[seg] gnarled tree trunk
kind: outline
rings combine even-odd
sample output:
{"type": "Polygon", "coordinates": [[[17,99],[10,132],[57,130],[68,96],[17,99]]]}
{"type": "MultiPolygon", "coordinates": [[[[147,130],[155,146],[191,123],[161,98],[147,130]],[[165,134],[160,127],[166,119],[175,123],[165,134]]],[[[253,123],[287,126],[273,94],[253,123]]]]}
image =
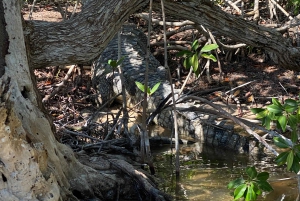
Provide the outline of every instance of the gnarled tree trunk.
{"type": "Polygon", "coordinates": [[[0,70],[0,95],[1,99],[0,120],[0,200],[78,200],[73,194],[79,194],[83,198],[90,198],[99,197],[107,200],[105,193],[118,187],[115,179],[109,177],[99,173],[93,169],[83,165],[75,158],[72,150],[68,147],[56,141],[54,137],[50,122],[39,106],[40,101],[35,91],[27,59],[22,27],[19,4],[17,0],[13,1],[9,0],[1,0],[0,3],[0,70]]]}
{"type": "MultiPolygon", "coordinates": [[[[90,0],[81,13],[69,20],[59,23],[41,22],[33,21],[27,22],[25,28],[29,46],[31,51],[29,55],[31,66],[35,68],[56,65],[80,63],[85,63],[98,56],[103,49],[117,32],[121,25],[128,15],[134,12],[143,6],[147,5],[148,1],[140,0],[131,0],[119,1],[117,0],[103,1],[90,0]]],[[[165,8],[167,15],[176,17],[180,19],[187,19],[216,31],[221,35],[227,36],[233,38],[237,41],[245,43],[254,47],[261,47],[267,50],[272,60],[280,65],[284,68],[293,70],[300,71],[300,49],[292,46],[288,39],[284,38],[280,33],[272,29],[261,26],[245,20],[240,17],[230,15],[224,12],[210,1],[188,0],[190,1],[165,1],[165,8]]],[[[156,0],[153,5],[157,10],[161,10],[160,1],[156,0]]]]}
{"type": "Polygon", "coordinates": [[[71,19],[59,23],[36,21],[26,21],[26,35],[28,39],[28,45],[30,48],[30,53],[29,55],[31,66],[35,68],[55,65],[70,64],[80,64],[88,62],[100,55],[101,51],[103,50],[118,31],[124,21],[128,19],[128,16],[143,6],[147,5],[147,1],[135,0],[117,0],[101,1],[93,0],[87,2],[81,12],[71,19]]]}
{"type": "MultiPolygon", "coordinates": [[[[0,200],[54,200],[68,200],[72,201],[81,200],[115,200],[120,196],[134,197],[132,185],[139,185],[140,191],[154,199],[161,200],[167,200],[168,196],[157,190],[147,177],[125,161],[101,157],[94,157],[94,163],[86,159],[86,155],[77,153],[76,158],[71,148],[58,142],[54,137],[52,129],[52,123],[43,111],[42,103],[37,91],[32,71],[29,67],[24,39],[20,9],[18,0],[0,0],[0,102],[1,106],[0,113],[0,200]],[[128,178],[118,178],[117,173],[100,173],[99,169],[108,170],[112,168],[116,170],[122,169],[128,178]],[[82,161],[90,166],[84,165],[78,161],[78,157],[82,161]]],[[[75,49],[71,52],[64,52],[55,46],[51,46],[51,41],[47,40],[50,48],[44,43],[45,48],[34,46],[33,52],[37,54],[32,63],[41,59],[47,60],[47,57],[38,57],[38,51],[43,52],[46,48],[49,53],[49,59],[56,57],[58,61],[61,56],[68,61],[68,56],[74,57],[79,49],[75,49]]],[[[66,46],[71,49],[74,38],[69,40],[68,32],[72,28],[63,26],[48,32],[44,32],[43,36],[51,38],[51,34],[55,35],[55,31],[61,34],[60,40],[62,45],[62,49],[66,46]]],[[[109,7],[113,12],[106,11],[121,17],[115,26],[119,27],[128,15],[124,8],[115,1],[114,7],[109,7]],[[119,6],[123,8],[118,10],[119,6]]],[[[104,26],[99,26],[103,32],[103,40],[108,40],[113,33],[106,27],[110,20],[107,16],[102,16],[104,26]]],[[[103,45],[98,42],[98,50],[100,51],[103,45]]],[[[84,52],[89,56],[97,53],[90,53],[84,52]]],[[[100,8],[99,13],[107,7],[100,8]]],[[[84,36],[80,35],[79,40],[84,36]]]]}
{"type": "MultiPolygon", "coordinates": [[[[171,1],[166,1],[165,6],[166,13],[167,15],[176,17],[180,19],[187,19],[211,29],[217,31],[219,35],[227,36],[237,41],[256,47],[260,47],[267,50],[269,55],[274,62],[278,63],[281,67],[292,70],[300,71],[300,48],[293,47],[290,41],[282,36],[283,35],[273,29],[257,25],[253,22],[249,22],[238,16],[233,16],[222,11],[219,7],[215,6],[213,1],[205,0],[202,1],[194,0],[192,1],[181,2],[171,1]]],[[[154,4],[154,6],[158,11],[160,8],[159,4],[154,4]]]]}

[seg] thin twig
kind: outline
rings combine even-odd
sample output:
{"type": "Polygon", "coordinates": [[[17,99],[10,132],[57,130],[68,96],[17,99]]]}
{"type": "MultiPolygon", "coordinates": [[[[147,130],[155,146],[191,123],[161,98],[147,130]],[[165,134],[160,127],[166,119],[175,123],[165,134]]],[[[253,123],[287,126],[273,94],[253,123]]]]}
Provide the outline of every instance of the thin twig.
{"type": "MultiPolygon", "coordinates": [[[[123,121],[122,121],[124,128],[124,132],[127,137],[129,137],[128,130],[128,121],[129,117],[127,107],[126,91],[125,88],[125,78],[124,78],[122,66],[123,65],[122,63],[118,66],[118,70],[120,75],[121,84],[122,88],[122,94],[123,102],[122,100],[123,116],[123,121]]],[[[120,60],[122,56],[121,53],[121,48],[122,50],[121,43],[121,33],[119,30],[118,35],[118,60],[120,60]]]]}
{"type": "Polygon", "coordinates": [[[60,91],[61,89],[66,83],[70,77],[72,72],[74,69],[76,65],[72,65],[72,66],[68,71],[63,80],[60,84],[56,85],[58,86],[50,95],[46,95],[43,99],[42,102],[44,103],[46,102],[60,91]]]}
{"type": "Polygon", "coordinates": [[[274,4],[275,4],[278,9],[285,15],[290,19],[288,20],[292,20],[293,18],[293,16],[292,18],[288,12],[284,10],[284,8],[279,5],[275,0],[269,0],[274,4]]]}
{"type": "Polygon", "coordinates": [[[179,178],[180,171],[179,156],[179,144],[178,129],[177,120],[176,107],[175,95],[172,82],[172,78],[170,70],[168,66],[167,50],[167,46],[166,27],[166,23],[164,5],[164,0],[161,0],[162,14],[163,19],[164,41],[164,64],[166,69],[167,67],[169,76],[169,80],[171,87],[172,96],[173,104],[173,115],[174,123],[175,141],[175,152],[176,150],[175,159],[175,164],[176,174],[176,178],[179,178]]]}
{"type": "Polygon", "coordinates": [[[250,81],[241,85],[240,85],[225,92],[225,94],[231,93],[232,92],[237,89],[245,86],[252,83],[252,82],[256,82],[256,80],[251,80],[253,81],[250,81]]]}
{"type": "Polygon", "coordinates": [[[187,83],[187,82],[191,75],[193,71],[193,69],[191,66],[190,69],[189,73],[186,78],[182,86],[178,95],[179,96],[180,96],[184,89],[187,83]]]}
{"type": "Polygon", "coordinates": [[[236,5],[236,4],[229,0],[225,0],[225,2],[238,12],[238,13],[240,16],[242,12],[236,5]]]}
{"type": "Polygon", "coordinates": [[[33,13],[36,2],[36,0],[34,0],[31,7],[29,15],[29,20],[32,20],[32,13],[33,13]]]}
{"type": "Polygon", "coordinates": [[[286,93],[287,95],[288,93],[284,86],[279,82],[280,85],[286,93]]]}
{"type": "Polygon", "coordinates": [[[77,8],[78,5],[80,0],[77,0],[72,12],[72,13],[69,19],[70,19],[75,15],[77,8]]]}
{"type": "Polygon", "coordinates": [[[71,131],[65,128],[60,129],[63,130],[61,131],[69,134],[78,136],[91,139],[99,142],[103,141],[101,139],[92,137],[86,134],[81,133],[73,131],[71,131]]]}

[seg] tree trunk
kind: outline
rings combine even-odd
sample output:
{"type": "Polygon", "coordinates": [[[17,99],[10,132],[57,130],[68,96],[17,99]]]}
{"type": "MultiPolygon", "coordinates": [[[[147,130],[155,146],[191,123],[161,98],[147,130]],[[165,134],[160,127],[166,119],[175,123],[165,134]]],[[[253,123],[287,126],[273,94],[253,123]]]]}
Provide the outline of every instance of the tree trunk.
{"type": "MultiPolygon", "coordinates": [[[[35,68],[43,67],[53,65],[58,65],[80,63],[85,63],[97,57],[112,38],[129,15],[147,4],[148,1],[140,0],[128,0],[120,1],[116,0],[104,1],[90,0],[80,13],[70,20],[64,21],[60,23],[55,23],[31,21],[26,22],[26,35],[28,39],[28,45],[31,51],[29,55],[31,66],[35,68]]],[[[236,16],[233,16],[224,12],[210,1],[188,0],[190,1],[165,1],[165,8],[167,15],[182,19],[188,19],[196,23],[216,31],[221,35],[227,36],[236,40],[236,41],[245,43],[254,47],[260,47],[267,50],[272,60],[284,68],[293,70],[300,71],[300,52],[299,48],[293,47],[291,43],[278,32],[270,28],[260,26],[236,16]]],[[[160,1],[154,1],[153,5],[157,10],[161,10],[160,1]]]]}
{"type": "Polygon", "coordinates": [[[54,136],[48,119],[38,106],[38,97],[35,91],[35,87],[32,83],[32,79],[27,60],[22,27],[19,4],[17,0],[0,0],[0,40],[1,44],[0,59],[0,98],[1,103],[0,116],[0,200],[79,200],[72,194],[75,192],[85,198],[101,197],[106,200],[105,193],[114,188],[117,189],[117,182],[111,178],[99,173],[95,170],[83,165],[78,162],[70,148],[57,142],[54,136]]]}
{"type": "Polygon", "coordinates": [[[38,21],[26,21],[26,36],[29,42],[27,44],[30,49],[30,67],[37,68],[41,67],[71,64],[81,64],[89,62],[97,57],[110,41],[116,34],[125,20],[127,20],[130,14],[143,6],[147,5],[147,1],[137,0],[114,0],[104,1],[92,0],[87,2],[81,12],[71,19],[58,23],[38,21]]]}
{"type": "MultiPolygon", "coordinates": [[[[207,0],[200,1],[195,0],[184,2],[166,1],[165,6],[166,14],[181,19],[188,19],[209,29],[217,31],[219,35],[228,36],[228,37],[251,46],[264,48],[268,53],[272,60],[277,63],[282,67],[291,70],[300,71],[300,48],[293,47],[290,41],[282,36],[281,34],[273,29],[264,27],[245,20],[240,17],[235,16],[225,13],[218,7],[214,5],[213,1],[207,0]]],[[[160,6],[158,4],[154,4],[155,9],[160,10],[160,6]]]]}

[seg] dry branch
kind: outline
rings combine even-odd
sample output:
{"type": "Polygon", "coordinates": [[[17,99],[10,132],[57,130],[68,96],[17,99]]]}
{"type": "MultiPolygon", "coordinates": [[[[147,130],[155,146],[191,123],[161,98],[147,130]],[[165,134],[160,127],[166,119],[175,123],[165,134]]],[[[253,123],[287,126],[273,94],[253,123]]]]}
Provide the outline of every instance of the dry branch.
{"type": "Polygon", "coordinates": [[[51,98],[58,93],[61,89],[66,83],[70,77],[72,72],[74,69],[76,65],[72,65],[69,69],[66,75],[63,79],[63,80],[60,84],[56,85],[58,86],[50,95],[46,95],[43,99],[42,101],[43,103],[48,102],[50,98],[51,98]]]}

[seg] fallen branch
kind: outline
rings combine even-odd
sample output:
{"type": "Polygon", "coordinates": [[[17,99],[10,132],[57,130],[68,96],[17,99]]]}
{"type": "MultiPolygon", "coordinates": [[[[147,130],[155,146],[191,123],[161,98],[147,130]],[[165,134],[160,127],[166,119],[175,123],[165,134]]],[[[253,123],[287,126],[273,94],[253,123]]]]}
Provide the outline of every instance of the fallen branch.
{"type": "MultiPolygon", "coordinates": [[[[190,45],[193,43],[189,41],[167,41],[167,44],[183,45],[189,44],[190,45]]],[[[160,46],[164,45],[164,42],[153,42],[149,44],[152,46],[160,46]]]]}
{"type": "Polygon", "coordinates": [[[60,130],[65,133],[78,136],[91,139],[97,141],[102,141],[101,139],[92,137],[86,134],[77,132],[75,131],[71,131],[67,129],[63,128],[60,130]]]}
{"type": "Polygon", "coordinates": [[[234,91],[235,90],[242,87],[247,85],[253,82],[256,82],[256,80],[251,80],[253,81],[250,81],[246,83],[240,85],[225,92],[225,94],[227,94],[234,91]]]}
{"type": "Polygon", "coordinates": [[[56,86],[58,86],[50,95],[46,95],[43,99],[42,101],[43,103],[48,102],[50,98],[51,98],[58,93],[61,89],[66,83],[69,78],[70,78],[71,74],[74,69],[76,65],[72,65],[69,69],[66,75],[61,83],[56,86]]]}
{"type": "Polygon", "coordinates": [[[237,7],[235,3],[229,0],[226,0],[224,1],[239,13],[236,14],[241,15],[242,13],[242,11],[237,7]]]}
{"type": "MultiPolygon", "coordinates": [[[[189,50],[189,48],[187,47],[185,47],[177,45],[172,45],[174,46],[167,46],[167,48],[165,49],[170,50],[181,50],[179,51],[184,50],[189,50]]],[[[157,55],[158,55],[164,52],[164,49],[158,49],[160,50],[156,50],[153,54],[154,56],[157,55]]]]}
{"type": "Polygon", "coordinates": [[[233,45],[228,45],[224,44],[221,42],[219,41],[221,40],[217,40],[217,44],[220,45],[225,49],[234,50],[232,49],[237,49],[242,47],[246,47],[248,45],[243,43],[239,44],[233,45]]]}

